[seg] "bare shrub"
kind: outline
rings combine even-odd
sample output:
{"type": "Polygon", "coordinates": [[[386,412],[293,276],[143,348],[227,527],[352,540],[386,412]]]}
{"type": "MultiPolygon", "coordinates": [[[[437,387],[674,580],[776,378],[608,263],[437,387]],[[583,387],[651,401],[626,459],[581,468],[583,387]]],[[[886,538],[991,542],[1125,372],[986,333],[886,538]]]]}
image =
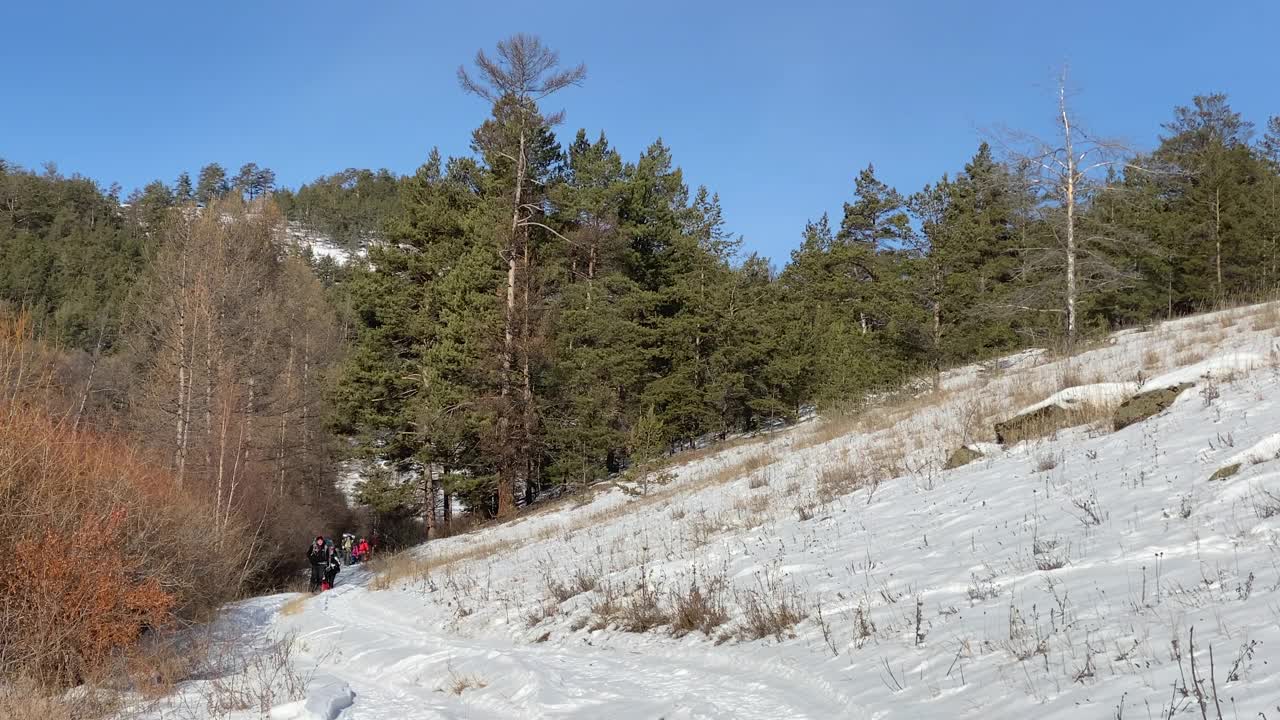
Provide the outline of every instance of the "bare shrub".
{"type": "Polygon", "coordinates": [[[1184,495],[1180,497],[1178,514],[1181,518],[1186,519],[1192,515],[1194,509],[1193,498],[1189,495],[1184,495]]]}
{"type": "Polygon", "coordinates": [[[967,594],[971,602],[980,602],[999,597],[1001,590],[1000,586],[995,583],[995,575],[991,574],[984,577],[979,577],[976,573],[972,573],[970,586],[968,587],[967,594]]]}
{"type": "Polygon", "coordinates": [[[770,486],[769,485],[769,478],[763,474],[755,474],[750,477],[748,484],[749,489],[754,490],[770,486]]]}
{"type": "Polygon", "coordinates": [[[533,628],[548,618],[557,616],[560,611],[559,605],[549,600],[545,600],[526,612],[525,617],[526,627],[533,628]]]}
{"type": "Polygon", "coordinates": [[[1261,487],[1257,487],[1251,494],[1251,502],[1256,515],[1260,519],[1268,519],[1280,515],[1280,496],[1269,491],[1261,487]]]}
{"type": "Polygon", "coordinates": [[[450,668],[448,681],[445,688],[450,693],[456,696],[460,696],[467,691],[473,689],[482,689],[488,686],[487,681],[477,674],[461,674],[450,668]]]}
{"type": "Polygon", "coordinates": [[[734,594],[742,613],[742,619],[736,633],[740,639],[755,640],[771,636],[780,642],[791,634],[792,628],[808,616],[807,604],[798,590],[784,584],[776,572],[766,571],[763,576],[757,576],[757,588],[734,594]]]}
{"type": "Polygon", "coordinates": [[[1033,543],[1033,556],[1037,570],[1043,571],[1052,571],[1066,566],[1069,562],[1069,553],[1068,548],[1062,546],[1055,540],[1038,540],[1033,543]]]}
{"type": "Polygon", "coordinates": [[[1055,469],[1058,464],[1058,460],[1056,456],[1052,454],[1046,454],[1039,457],[1036,464],[1036,470],[1039,472],[1046,472],[1055,469]]]}
{"type": "Polygon", "coordinates": [[[621,613],[623,606],[622,599],[612,584],[604,584],[598,588],[590,607],[591,616],[590,629],[594,631],[603,629],[609,626],[621,613]]]}
{"type": "Polygon", "coordinates": [[[1083,513],[1078,517],[1085,526],[1096,526],[1101,525],[1105,518],[1105,513],[1100,504],[1096,490],[1092,490],[1088,494],[1073,497],[1071,501],[1072,505],[1083,513]]]}
{"type": "Polygon", "coordinates": [[[701,547],[707,545],[717,536],[733,529],[739,525],[724,513],[709,514],[705,511],[700,511],[699,516],[688,524],[689,540],[694,547],[701,547]]]}
{"type": "Polygon", "coordinates": [[[626,597],[618,616],[619,627],[627,632],[642,633],[670,623],[670,617],[661,604],[661,593],[657,585],[650,580],[647,572],[642,572],[642,576],[633,592],[626,597]]]}
{"type": "Polygon", "coordinates": [[[1202,399],[1202,403],[1205,408],[1210,407],[1214,401],[1220,398],[1221,393],[1215,380],[1211,377],[1202,385],[1199,393],[1202,399]]]}
{"type": "Polygon", "coordinates": [[[597,569],[586,567],[578,567],[566,581],[552,573],[551,566],[547,566],[544,570],[544,583],[549,596],[559,604],[579,595],[594,590],[598,585],[599,573],[597,569]]]}
{"type": "Polygon", "coordinates": [[[34,409],[0,404],[0,543],[0,555],[7,559],[6,571],[0,575],[0,676],[14,676],[21,672],[57,686],[79,683],[112,658],[132,653],[145,628],[161,630],[180,618],[201,616],[237,590],[243,577],[248,549],[223,533],[243,533],[236,522],[219,523],[218,512],[117,438],[77,430],[34,409]],[[31,548],[57,549],[53,552],[31,552],[31,548]]]}
{"type": "Polygon", "coordinates": [[[687,588],[674,590],[671,594],[672,606],[670,620],[673,633],[679,637],[696,630],[710,636],[713,630],[728,621],[728,613],[726,602],[727,582],[721,577],[714,577],[700,584],[695,573],[687,588]]]}
{"type": "Polygon", "coordinates": [[[877,628],[871,618],[869,608],[862,604],[860,604],[855,608],[853,625],[854,629],[854,638],[856,646],[860,648],[869,640],[873,638],[877,628]]]}
{"type": "Polygon", "coordinates": [[[815,514],[815,507],[812,503],[806,502],[802,502],[794,508],[800,522],[811,520],[815,514]]]}
{"type": "Polygon", "coordinates": [[[210,679],[199,687],[209,714],[215,717],[237,712],[254,711],[266,717],[276,705],[303,699],[310,676],[299,672],[294,665],[293,657],[297,644],[296,634],[290,633],[278,639],[248,644],[232,638],[217,640],[210,647],[201,673],[210,679]]]}

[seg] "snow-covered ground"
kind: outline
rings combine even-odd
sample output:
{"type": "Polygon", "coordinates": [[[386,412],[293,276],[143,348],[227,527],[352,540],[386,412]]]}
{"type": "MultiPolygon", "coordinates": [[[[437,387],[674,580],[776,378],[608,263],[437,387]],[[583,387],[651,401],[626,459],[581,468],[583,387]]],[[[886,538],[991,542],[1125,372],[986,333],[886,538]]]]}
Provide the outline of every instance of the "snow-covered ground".
{"type": "MultiPolygon", "coordinates": [[[[346,570],[335,590],[317,595],[256,598],[231,610],[263,637],[296,636],[295,665],[306,689],[269,711],[274,718],[668,718],[1138,718],[1201,717],[1245,718],[1280,717],[1280,429],[1280,305],[1243,308],[1120,333],[1068,364],[1036,350],[946,373],[940,393],[893,399],[857,418],[811,423],[677,464],[673,479],[640,495],[617,488],[468,535],[430,542],[388,563],[387,573],[346,570]],[[1100,425],[1063,430],[1053,437],[1002,448],[993,444],[992,424],[1043,402],[1066,387],[1108,383],[1106,390],[1067,392],[1070,402],[1119,403],[1130,390],[1195,382],[1167,411],[1117,432],[1100,425]],[[724,609],[726,619],[681,634],[673,607],[697,599],[724,609]],[[965,443],[980,447],[986,456],[953,471],[940,469],[949,452],[965,443]],[[1210,482],[1215,469],[1242,461],[1238,475],[1210,482]]],[[[211,680],[184,685],[180,698],[201,698],[211,680]]],[[[220,714],[251,719],[257,709],[220,714]]]]}
{"type": "MultiPolygon", "coordinates": [[[[297,221],[289,221],[286,226],[286,236],[288,241],[300,249],[308,248],[315,258],[330,257],[338,266],[345,265],[351,261],[353,254],[348,250],[335,244],[329,236],[317,232],[297,221]]],[[[363,258],[365,254],[362,248],[357,256],[363,258]]]]}

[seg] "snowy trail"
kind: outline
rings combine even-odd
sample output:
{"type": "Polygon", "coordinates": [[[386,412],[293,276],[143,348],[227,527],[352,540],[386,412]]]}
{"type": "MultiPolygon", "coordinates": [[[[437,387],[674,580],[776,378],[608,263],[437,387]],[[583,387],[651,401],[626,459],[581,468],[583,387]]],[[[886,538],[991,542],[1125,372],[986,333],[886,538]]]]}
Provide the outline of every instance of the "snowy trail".
{"type": "Polygon", "coordinates": [[[637,651],[621,654],[582,642],[571,644],[520,644],[494,637],[463,637],[416,627],[413,620],[393,611],[361,585],[341,585],[332,592],[314,597],[295,622],[282,623],[297,630],[311,661],[321,661],[325,675],[347,683],[355,693],[355,702],[339,716],[347,720],[398,718],[427,720],[445,718],[527,718],[531,717],[596,718],[628,717],[703,720],[849,717],[852,708],[826,682],[774,662],[665,651],[655,655],[637,651]],[[491,692],[454,695],[447,686],[453,677],[471,677],[499,685],[491,692]]]}

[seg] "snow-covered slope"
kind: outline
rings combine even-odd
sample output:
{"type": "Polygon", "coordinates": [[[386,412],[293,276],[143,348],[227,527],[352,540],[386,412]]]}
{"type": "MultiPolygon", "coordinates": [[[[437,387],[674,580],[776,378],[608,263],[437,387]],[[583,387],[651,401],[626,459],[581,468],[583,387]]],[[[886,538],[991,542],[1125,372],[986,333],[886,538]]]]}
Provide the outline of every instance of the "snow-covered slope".
{"type": "MultiPolygon", "coordinates": [[[[349,250],[339,246],[329,237],[312,229],[297,221],[288,221],[286,228],[286,236],[289,242],[300,249],[307,248],[316,258],[329,257],[338,265],[346,265],[351,259],[353,255],[349,250]]],[[[357,256],[362,258],[365,252],[361,249],[357,256]]]]}
{"type": "MultiPolygon", "coordinates": [[[[897,399],[859,418],[810,423],[673,467],[675,479],[640,496],[616,489],[469,535],[434,541],[390,562],[385,575],[347,572],[335,590],[309,598],[258,598],[234,610],[260,619],[260,632],[298,636],[297,665],[309,680],[304,696],[273,711],[278,718],[835,718],[1163,718],[1199,716],[1202,697],[1210,717],[1275,717],[1280,701],[1280,470],[1275,433],[1280,426],[1280,308],[1271,304],[1124,332],[1067,364],[1038,351],[947,373],[940,393],[897,399]],[[1134,388],[1197,382],[1161,414],[1118,431],[1085,426],[1002,449],[990,444],[992,423],[1046,400],[1068,383],[1132,383],[1134,388]],[[941,471],[942,460],[961,443],[980,443],[987,456],[956,470],[941,471]],[[1247,465],[1226,481],[1208,481],[1215,469],[1248,453],[1247,465]]],[[[185,686],[183,697],[199,697],[208,681],[185,686]]]]}

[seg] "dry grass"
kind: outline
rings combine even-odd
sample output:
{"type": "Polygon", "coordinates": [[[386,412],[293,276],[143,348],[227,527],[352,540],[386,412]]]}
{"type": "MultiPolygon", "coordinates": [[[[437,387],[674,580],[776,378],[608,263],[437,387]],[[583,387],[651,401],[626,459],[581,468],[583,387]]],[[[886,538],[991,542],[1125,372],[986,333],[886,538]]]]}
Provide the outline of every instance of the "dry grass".
{"type": "Polygon", "coordinates": [[[773,506],[773,498],[767,494],[756,494],[747,496],[741,496],[735,499],[732,507],[741,514],[756,516],[766,513],[773,506]]]}
{"type": "Polygon", "coordinates": [[[680,637],[696,630],[710,636],[713,630],[727,622],[729,615],[726,605],[727,581],[722,577],[715,577],[701,584],[695,574],[688,587],[671,593],[672,608],[670,614],[670,624],[675,637],[680,637]]]}
{"type": "Polygon", "coordinates": [[[77,707],[78,703],[48,693],[40,688],[40,684],[27,678],[23,677],[6,683],[0,683],[0,718],[7,720],[78,720],[105,715],[105,711],[99,713],[85,712],[85,708],[77,707]]]}
{"type": "Polygon", "coordinates": [[[426,577],[433,571],[440,571],[458,563],[485,559],[510,550],[520,542],[520,538],[508,537],[470,545],[457,546],[441,553],[418,556],[411,550],[381,555],[370,561],[370,569],[376,574],[368,586],[373,590],[386,590],[407,579],[426,577]]]}
{"type": "Polygon", "coordinates": [[[1271,303],[1260,309],[1252,318],[1251,329],[1255,331],[1262,331],[1280,328],[1280,303],[1271,303]]]}
{"type": "Polygon", "coordinates": [[[450,669],[449,680],[445,689],[450,693],[456,696],[460,696],[466,691],[474,689],[482,689],[488,686],[487,681],[477,674],[460,674],[450,669]]]}
{"type": "Polygon", "coordinates": [[[1207,355],[1205,347],[1192,345],[1181,351],[1177,352],[1174,358],[1174,366],[1187,366],[1196,364],[1206,359],[1207,355]]]}
{"type": "MultiPolygon", "coordinates": [[[[637,496],[625,502],[616,504],[608,508],[576,518],[563,529],[568,532],[573,532],[628,516],[641,508],[670,502],[678,498],[696,493],[711,487],[718,486],[766,468],[779,460],[771,450],[752,454],[735,462],[729,462],[716,470],[690,482],[668,485],[646,495],[637,496]]],[[[684,517],[685,511],[673,508],[672,513],[673,519],[684,517]]]]}
{"type": "Polygon", "coordinates": [[[748,591],[738,596],[737,601],[744,614],[737,629],[738,638],[745,640],[754,640],[771,637],[780,642],[793,634],[792,629],[809,615],[805,601],[798,591],[773,582],[764,584],[757,590],[748,591]]]}
{"type": "Polygon", "coordinates": [[[908,450],[902,443],[906,441],[903,433],[887,438],[880,438],[881,444],[872,447],[860,454],[857,461],[846,460],[823,468],[819,473],[817,485],[819,500],[824,503],[864,488],[875,488],[882,482],[907,474],[903,462],[908,450]]]}
{"type": "Polygon", "coordinates": [[[284,616],[292,616],[301,613],[305,606],[306,602],[310,598],[310,594],[303,594],[289,600],[280,608],[280,614],[284,616]]]}
{"type": "Polygon", "coordinates": [[[664,464],[658,469],[668,469],[708,459],[730,450],[764,444],[773,437],[768,433],[759,433],[753,435],[745,436],[707,445],[703,447],[674,453],[666,458],[664,464]]]}
{"type": "Polygon", "coordinates": [[[581,594],[595,590],[598,586],[601,573],[598,568],[585,568],[579,567],[570,578],[564,580],[552,574],[549,569],[544,572],[544,585],[549,596],[555,600],[557,604],[562,603],[581,594]]]}
{"type": "Polygon", "coordinates": [[[886,430],[926,409],[947,404],[954,396],[954,391],[949,389],[918,392],[906,391],[889,394],[862,408],[851,410],[838,410],[826,415],[805,434],[797,437],[794,449],[798,450],[813,447],[852,433],[869,434],[886,430]]]}

